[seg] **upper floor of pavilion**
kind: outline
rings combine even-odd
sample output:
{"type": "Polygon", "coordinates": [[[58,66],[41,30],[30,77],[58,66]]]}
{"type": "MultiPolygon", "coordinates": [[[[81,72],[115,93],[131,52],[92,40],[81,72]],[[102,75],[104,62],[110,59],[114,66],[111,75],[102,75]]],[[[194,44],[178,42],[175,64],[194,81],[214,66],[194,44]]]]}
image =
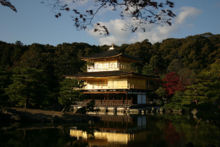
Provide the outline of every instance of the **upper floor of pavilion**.
{"type": "Polygon", "coordinates": [[[94,72],[113,71],[125,71],[134,72],[135,70],[133,64],[139,62],[141,62],[141,59],[134,57],[130,56],[120,52],[119,50],[115,50],[113,46],[107,51],[95,54],[92,55],[87,57],[84,57],[81,59],[87,62],[87,72],[94,72]]]}

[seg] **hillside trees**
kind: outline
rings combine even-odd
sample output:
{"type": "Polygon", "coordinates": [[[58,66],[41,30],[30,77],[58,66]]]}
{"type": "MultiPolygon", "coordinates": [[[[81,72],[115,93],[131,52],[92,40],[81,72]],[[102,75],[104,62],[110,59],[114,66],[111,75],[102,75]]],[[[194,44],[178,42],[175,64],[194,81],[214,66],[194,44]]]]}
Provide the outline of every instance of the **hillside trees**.
{"type": "Polygon", "coordinates": [[[124,49],[124,52],[129,55],[133,56],[138,57],[144,60],[144,62],[149,62],[149,60],[152,54],[152,45],[147,39],[141,42],[139,42],[132,44],[131,44],[124,49]]]}
{"type": "MultiPolygon", "coordinates": [[[[142,62],[140,62],[133,65],[136,67],[136,71],[140,73],[144,73],[145,74],[149,72],[142,71],[143,66],[147,63],[145,62],[149,62],[150,58],[152,54],[152,45],[147,39],[141,42],[139,42],[126,46],[127,45],[123,45],[123,52],[124,52],[129,55],[142,59],[142,62]]],[[[145,67],[147,68],[151,68],[150,65],[149,67],[145,67]]]]}
{"type": "Polygon", "coordinates": [[[153,65],[151,65],[147,63],[146,62],[142,69],[142,74],[147,75],[154,75],[155,73],[154,74],[154,70],[152,66],[153,65]]]}
{"type": "MultiPolygon", "coordinates": [[[[54,60],[54,53],[55,51],[53,46],[37,44],[33,44],[29,46],[28,45],[28,50],[21,56],[19,62],[16,62],[18,63],[14,65],[16,69],[17,68],[32,68],[41,70],[41,74],[42,74],[48,78],[46,79],[49,92],[48,95],[47,100],[48,98],[48,103],[50,103],[56,106],[57,104],[57,98],[56,98],[58,94],[57,90],[59,85],[58,84],[59,76],[57,75],[56,74],[54,65],[56,64],[54,60]]],[[[55,107],[53,106],[51,105],[51,107],[55,107]]]]}
{"type": "Polygon", "coordinates": [[[219,117],[220,112],[218,108],[220,104],[220,92],[219,94],[220,88],[220,74],[219,76],[220,68],[220,64],[219,60],[216,60],[216,62],[212,64],[206,69],[202,70],[196,77],[194,81],[191,85],[186,86],[186,90],[184,91],[179,91],[175,93],[170,102],[166,107],[171,108],[183,108],[187,106],[190,107],[197,108],[202,112],[209,114],[209,116],[219,117]],[[209,113],[209,109],[213,110],[209,113]],[[214,116],[217,115],[219,116],[214,116]]]}
{"type": "Polygon", "coordinates": [[[46,78],[42,71],[34,68],[19,68],[21,69],[16,69],[15,68],[14,73],[11,78],[12,82],[6,89],[6,93],[8,94],[9,100],[11,103],[17,106],[22,106],[26,108],[37,107],[39,108],[40,107],[47,103],[48,94],[47,77],[46,78]]]}
{"type": "MultiPolygon", "coordinates": [[[[216,70],[220,56],[220,35],[213,35],[208,33],[202,34],[180,39],[167,39],[160,43],[151,44],[147,39],[141,42],[130,44],[125,44],[121,46],[116,46],[115,48],[132,56],[143,59],[143,61],[137,66],[140,72],[149,75],[157,75],[166,80],[165,85],[162,85],[156,93],[161,97],[165,98],[169,97],[171,104],[180,103],[181,108],[184,104],[189,104],[193,102],[192,97],[199,100],[199,104],[216,103],[218,102],[218,88],[218,79],[215,75],[209,73],[220,73],[216,70]],[[206,99],[197,99],[195,90],[197,90],[198,94],[204,96],[213,101],[202,101],[206,99]],[[169,73],[175,73],[173,78],[168,78],[169,73]],[[177,97],[176,102],[175,103],[173,97],[177,97]],[[166,88],[168,93],[163,93],[166,88]],[[185,102],[179,101],[180,97],[185,102]],[[174,81],[176,76],[178,80],[174,81]],[[189,95],[194,94],[193,97],[189,95]],[[183,86],[178,86],[179,84],[183,86]]],[[[19,86],[15,86],[15,83],[20,83],[20,88],[24,87],[25,90],[29,83],[21,80],[23,78],[42,81],[47,88],[47,95],[34,102],[35,103],[27,104],[31,107],[42,107],[46,109],[59,109],[60,106],[65,107],[58,100],[61,88],[61,82],[65,75],[71,75],[82,71],[85,63],[81,61],[81,57],[90,55],[99,52],[108,50],[109,46],[94,46],[84,43],[64,43],[57,46],[43,45],[39,44],[25,45],[21,43],[11,44],[0,41],[0,88],[1,104],[13,106],[18,104],[16,99],[11,95],[21,95],[18,89],[16,92],[8,92],[9,85],[14,84],[9,88],[13,91],[13,87],[17,90],[19,86]],[[36,77],[34,73],[41,74],[44,81],[39,77],[36,77]],[[25,70],[33,72],[22,72],[18,70],[25,70]],[[35,69],[33,71],[28,69],[35,69]]],[[[23,106],[25,101],[20,104],[23,106]]]]}
{"type": "Polygon", "coordinates": [[[178,39],[170,38],[172,39],[167,39],[163,41],[161,41],[163,42],[159,44],[155,44],[157,49],[158,48],[159,48],[158,51],[166,62],[169,63],[174,59],[181,57],[183,56],[181,55],[179,55],[178,52],[182,46],[184,41],[186,40],[178,39]]]}
{"type": "Polygon", "coordinates": [[[167,94],[171,96],[172,95],[177,91],[183,91],[184,89],[183,83],[179,75],[175,72],[171,72],[167,74],[166,74],[165,78],[161,81],[163,81],[163,85],[165,88],[167,92],[167,94]]]}
{"type": "Polygon", "coordinates": [[[8,100],[8,96],[6,92],[5,91],[6,87],[7,88],[11,81],[10,80],[11,73],[6,71],[2,68],[0,68],[0,106],[8,106],[9,104],[8,100]]]}
{"type": "Polygon", "coordinates": [[[0,73],[1,84],[0,88],[1,94],[1,104],[4,106],[8,105],[13,106],[25,106],[34,108],[53,109],[59,109],[61,104],[58,101],[60,87],[61,85],[59,84],[65,75],[71,75],[80,72],[81,68],[84,63],[79,59],[83,56],[91,54],[100,50],[95,46],[91,46],[84,43],[62,44],[56,47],[48,45],[34,44],[27,46],[21,45],[23,44],[18,42],[15,44],[8,44],[0,41],[0,52],[2,53],[0,56],[1,65],[2,67],[0,73]],[[40,87],[45,87],[46,92],[40,91],[43,90],[39,87],[36,86],[42,83],[43,85],[40,87]],[[33,97],[28,95],[28,90],[33,97]],[[32,85],[33,89],[29,86],[32,85]],[[37,89],[39,88],[39,92],[37,89]],[[38,96],[37,90],[39,94],[38,96]]]}
{"type": "Polygon", "coordinates": [[[91,47],[90,45],[83,43],[75,43],[71,44],[63,43],[65,44],[58,45],[55,51],[54,56],[54,63],[55,73],[60,76],[74,74],[80,72],[80,68],[84,65],[84,63],[81,59],[82,56],[86,56],[97,51],[97,48],[95,47],[91,47]]]}
{"type": "Polygon", "coordinates": [[[75,88],[82,88],[83,84],[83,83],[78,81],[74,79],[63,79],[60,83],[60,87],[58,100],[59,104],[63,107],[62,111],[68,110],[71,107],[69,106],[76,103],[76,102],[81,100],[82,98],[81,93],[79,91],[74,89],[75,88]]]}
{"type": "Polygon", "coordinates": [[[8,68],[15,64],[16,64],[16,61],[17,63],[19,59],[25,51],[26,51],[27,47],[21,44],[22,43],[16,44],[8,44],[4,42],[1,42],[0,40],[0,66],[4,68],[8,68]]]}
{"type": "Polygon", "coordinates": [[[196,104],[209,103],[219,103],[220,95],[219,90],[220,92],[220,60],[217,60],[215,63],[211,64],[208,68],[204,70],[199,73],[195,82],[190,86],[188,86],[186,91],[185,92],[185,96],[187,97],[191,97],[192,100],[196,102],[196,104]]]}

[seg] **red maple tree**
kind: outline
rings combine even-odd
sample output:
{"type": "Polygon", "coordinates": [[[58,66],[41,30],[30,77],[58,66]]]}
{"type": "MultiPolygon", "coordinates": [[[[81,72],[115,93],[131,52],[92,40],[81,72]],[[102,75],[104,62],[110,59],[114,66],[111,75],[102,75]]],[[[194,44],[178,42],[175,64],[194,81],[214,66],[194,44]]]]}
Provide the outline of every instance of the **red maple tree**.
{"type": "Polygon", "coordinates": [[[165,78],[161,81],[163,81],[163,85],[166,90],[168,95],[172,95],[176,92],[174,91],[180,91],[184,90],[183,82],[180,77],[176,72],[171,72],[167,74],[166,74],[165,78]]]}

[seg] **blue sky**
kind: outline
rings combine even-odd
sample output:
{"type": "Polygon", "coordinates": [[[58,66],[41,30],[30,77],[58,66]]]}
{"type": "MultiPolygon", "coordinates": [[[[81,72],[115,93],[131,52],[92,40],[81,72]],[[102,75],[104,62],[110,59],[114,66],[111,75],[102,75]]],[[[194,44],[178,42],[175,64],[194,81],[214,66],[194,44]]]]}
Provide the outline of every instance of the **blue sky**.
{"type": "Polygon", "coordinates": [[[29,44],[36,43],[56,45],[65,42],[71,43],[74,42],[84,42],[97,45],[108,44],[116,44],[131,43],[147,39],[154,43],[167,38],[181,38],[190,35],[200,34],[206,32],[210,32],[214,34],[220,34],[220,0],[174,0],[175,4],[174,10],[178,16],[172,21],[174,21],[172,26],[150,25],[146,26],[147,31],[145,33],[138,30],[135,34],[128,31],[122,31],[121,28],[130,20],[122,20],[115,16],[115,14],[108,11],[104,11],[97,15],[97,20],[100,20],[104,24],[109,27],[111,34],[106,37],[97,35],[92,30],[81,31],[77,31],[74,27],[69,14],[64,15],[58,19],[54,17],[54,11],[48,6],[39,2],[42,0],[10,0],[16,7],[18,11],[17,14],[8,8],[0,5],[0,40],[6,42],[13,43],[19,40],[25,44],[29,44]]]}

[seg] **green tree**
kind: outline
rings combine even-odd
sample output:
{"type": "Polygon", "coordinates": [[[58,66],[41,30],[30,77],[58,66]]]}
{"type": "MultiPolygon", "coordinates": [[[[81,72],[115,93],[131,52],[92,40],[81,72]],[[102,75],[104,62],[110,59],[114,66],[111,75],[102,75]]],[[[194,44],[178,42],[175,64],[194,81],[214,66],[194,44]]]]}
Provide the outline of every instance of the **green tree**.
{"type": "Polygon", "coordinates": [[[165,108],[174,109],[180,109],[187,108],[184,106],[189,105],[192,103],[192,102],[191,98],[188,97],[184,97],[184,92],[180,91],[176,91],[175,93],[169,101],[165,106],[165,108]]]}
{"type": "Polygon", "coordinates": [[[143,68],[142,70],[142,74],[149,75],[154,75],[154,71],[152,66],[150,64],[146,63],[143,68]]]}
{"type": "Polygon", "coordinates": [[[10,78],[11,74],[8,72],[3,70],[5,69],[1,68],[0,69],[0,106],[7,106],[9,104],[8,97],[5,91],[5,87],[6,89],[10,83],[10,78]]]}
{"type": "Polygon", "coordinates": [[[131,44],[124,49],[126,50],[124,50],[126,54],[140,58],[145,62],[149,62],[150,56],[151,58],[152,50],[152,45],[147,39],[141,42],[139,42],[132,44],[131,44]]]}
{"type": "Polygon", "coordinates": [[[163,73],[165,69],[166,65],[165,67],[165,63],[166,63],[160,55],[154,55],[150,58],[150,62],[149,63],[153,69],[154,73],[163,73]]]}
{"type": "Polygon", "coordinates": [[[194,71],[189,69],[190,68],[182,68],[178,71],[179,77],[180,75],[181,80],[183,83],[184,87],[194,84],[193,83],[196,78],[196,75],[194,71]]]}
{"type": "Polygon", "coordinates": [[[220,74],[219,76],[220,70],[220,60],[217,60],[216,62],[210,65],[210,67],[202,71],[197,77],[196,82],[192,85],[187,87],[187,89],[185,92],[185,96],[187,97],[191,97],[195,102],[199,104],[206,103],[210,102],[213,103],[217,102],[220,98],[220,92],[219,94],[220,88],[220,74]]]}
{"type": "Polygon", "coordinates": [[[206,105],[213,107],[218,108],[220,104],[220,92],[219,94],[220,88],[220,74],[219,76],[220,70],[220,60],[217,60],[216,62],[210,65],[210,67],[204,70],[198,74],[196,79],[195,80],[194,84],[187,86],[185,91],[177,91],[171,99],[169,104],[166,105],[166,107],[171,107],[169,108],[175,107],[182,108],[186,106],[197,107],[200,109],[200,106],[207,109],[206,105]]]}
{"type": "Polygon", "coordinates": [[[165,89],[163,87],[159,87],[155,92],[158,96],[162,98],[166,98],[167,94],[165,89]]]}
{"type": "Polygon", "coordinates": [[[82,56],[87,56],[98,51],[98,48],[94,46],[91,46],[85,43],[76,43],[70,44],[64,43],[62,44],[57,46],[56,50],[54,54],[54,66],[56,75],[62,76],[65,75],[69,75],[79,73],[83,65],[85,65],[85,64],[81,59],[82,56]]]}
{"type": "Polygon", "coordinates": [[[16,106],[22,106],[26,108],[29,107],[40,107],[44,104],[46,99],[48,96],[48,91],[47,78],[43,72],[44,71],[33,68],[23,68],[19,69],[15,69],[13,74],[11,78],[12,82],[6,89],[6,93],[8,94],[10,102],[14,104],[16,106]]]}
{"type": "Polygon", "coordinates": [[[174,72],[178,73],[181,68],[182,70],[183,66],[181,60],[177,59],[173,59],[170,63],[168,67],[167,68],[167,72],[174,72]]]}
{"type": "MultiPolygon", "coordinates": [[[[47,45],[35,44],[33,44],[27,47],[29,48],[24,52],[19,61],[16,65],[16,68],[31,68],[40,69],[46,78],[45,83],[46,81],[49,90],[49,94],[45,100],[44,103],[44,108],[47,109],[56,108],[58,103],[57,99],[58,91],[59,86],[58,81],[60,77],[57,74],[56,76],[55,67],[56,63],[54,57],[55,48],[53,46],[47,45]]],[[[63,69],[66,67],[62,67],[63,69]]]]}
{"type": "Polygon", "coordinates": [[[60,87],[58,100],[59,104],[63,107],[62,111],[68,110],[71,105],[76,103],[76,102],[81,100],[82,99],[82,95],[78,89],[77,91],[77,88],[81,88],[83,86],[82,82],[78,82],[77,80],[73,79],[65,78],[67,79],[62,80],[60,83],[60,87]]]}

